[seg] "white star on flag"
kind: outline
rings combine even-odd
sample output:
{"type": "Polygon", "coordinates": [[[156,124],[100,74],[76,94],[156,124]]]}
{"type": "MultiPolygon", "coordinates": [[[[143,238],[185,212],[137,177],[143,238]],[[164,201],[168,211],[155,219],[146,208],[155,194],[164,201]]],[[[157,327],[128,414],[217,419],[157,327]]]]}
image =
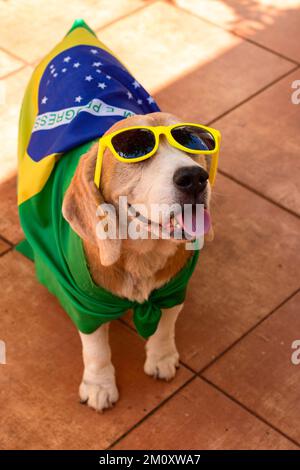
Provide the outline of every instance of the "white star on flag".
{"type": "Polygon", "coordinates": [[[64,58],[63,61],[68,63],[71,59],[71,58],[72,57],[68,56],[64,58]]]}
{"type": "Polygon", "coordinates": [[[128,99],[132,99],[133,97],[133,95],[128,91],[127,93],[128,99]]]}
{"type": "Polygon", "coordinates": [[[77,68],[81,65],[79,64],[81,63],[77,62],[73,64],[73,67],[77,68]]]}
{"type": "Polygon", "coordinates": [[[104,89],[108,86],[104,83],[98,83],[98,87],[102,89],[104,89]]]}
{"type": "Polygon", "coordinates": [[[58,75],[58,73],[54,73],[53,76],[54,77],[56,78],[58,75]]]}
{"type": "Polygon", "coordinates": [[[76,102],[80,103],[82,99],[82,97],[81,96],[77,96],[75,99],[75,103],[76,102]]]}
{"type": "Polygon", "coordinates": [[[93,78],[91,75],[89,75],[85,77],[85,80],[89,82],[94,79],[93,78]]]}
{"type": "Polygon", "coordinates": [[[148,96],[147,100],[149,104],[150,104],[154,103],[154,99],[150,96],[148,96]]]}
{"type": "Polygon", "coordinates": [[[97,73],[101,73],[101,70],[99,69],[96,70],[97,73]]]}
{"type": "Polygon", "coordinates": [[[46,104],[46,103],[48,99],[46,96],[44,96],[41,101],[41,104],[46,104]]]}
{"type": "Polygon", "coordinates": [[[137,102],[139,105],[142,105],[143,101],[140,99],[138,99],[137,102]]]}
{"type": "Polygon", "coordinates": [[[109,81],[111,78],[111,76],[107,75],[106,74],[106,77],[109,81]]]}
{"type": "Polygon", "coordinates": [[[53,67],[50,72],[52,75],[54,74],[56,69],[53,67]]]}
{"type": "Polygon", "coordinates": [[[131,84],[133,85],[135,89],[140,87],[140,85],[136,80],[131,84]]]}
{"type": "Polygon", "coordinates": [[[61,70],[64,74],[67,70],[67,68],[64,68],[61,70]]]}
{"type": "Polygon", "coordinates": [[[51,70],[54,66],[54,64],[51,64],[50,67],[51,70]]]}
{"type": "Polygon", "coordinates": [[[99,52],[95,49],[91,49],[90,51],[92,54],[96,54],[99,52]]]}
{"type": "Polygon", "coordinates": [[[91,65],[94,67],[100,67],[98,66],[104,65],[100,62],[95,62],[91,65]]]}

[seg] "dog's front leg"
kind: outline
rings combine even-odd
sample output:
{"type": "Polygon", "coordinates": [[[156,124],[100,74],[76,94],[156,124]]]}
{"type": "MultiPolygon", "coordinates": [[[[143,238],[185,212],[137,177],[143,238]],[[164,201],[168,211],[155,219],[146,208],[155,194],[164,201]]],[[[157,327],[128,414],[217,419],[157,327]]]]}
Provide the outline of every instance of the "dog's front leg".
{"type": "Polygon", "coordinates": [[[175,339],[175,324],[178,316],[183,306],[183,304],[171,308],[163,310],[162,315],[157,330],[149,339],[146,344],[146,359],[144,367],[144,370],[146,374],[162,379],[169,380],[175,376],[177,368],[179,364],[179,355],[176,348],[175,339]]]}
{"type": "Polygon", "coordinates": [[[118,392],[115,380],[115,369],[111,362],[111,354],[108,336],[109,328],[109,324],[107,323],[98,328],[93,334],[87,334],[79,333],[82,340],[84,369],[83,378],[79,390],[80,400],[98,411],[101,411],[112,406],[118,399],[118,392]]]}

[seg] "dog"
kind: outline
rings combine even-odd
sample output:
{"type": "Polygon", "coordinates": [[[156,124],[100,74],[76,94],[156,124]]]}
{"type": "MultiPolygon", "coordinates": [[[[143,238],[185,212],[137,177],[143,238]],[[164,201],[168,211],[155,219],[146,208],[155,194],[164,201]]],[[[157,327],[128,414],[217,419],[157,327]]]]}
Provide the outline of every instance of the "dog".
{"type": "MultiPolygon", "coordinates": [[[[95,100],[74,113],[70,135],[74,136],[73,148],[65,150],[54,146],[62,141],[60,133],[68,127],[61,125],[69,111],[60,116],[62,122],[55,121],[54,112],[49,114],[40,112],[48,97],[40,95],[39,109],[29,125],[23,104],[20,122],[35,131],[34,138],[40,133],[43,140],[47,129],[54,130],[57,143],[51,142],[52,153],[45,150],[43,141],[34,142],[27,137],[19,146],[19,202],[21,223],[29,244],[19,250],[34,259],[38,278],[56,296],[77,325],[82,343],[84,370],[79,390],[80,400],[99,412],[111,407],[119,398],[109,344],[109,321],[120,316],[123,310],[133,306],[135,323],[142,336],[147,337],[146,348],[145,374],[168,381],[174,377],[179,363],[179,356],[175,342],[175,323],[183,307],[187,280],[195,266],[196,254],[186,248],[184,225],[180,226],[181,238],[161,236],[168,213],[159,213],[149,216],[152,205],[180,206],[200,204],[204,206],[206,221],[211,222],[209,217],[211,193],[208,160],[204,154],[192,154],[170,144],[166,135],[159,135],[159,145],[152,157],[130,164],[117,160],[108,146],[103,150],[100,185],[95,184],[95,170],[99,156],[99,140],[93,141],[88,131],[81,142],[77,141],[78,123],[85,125],[84,112],[99,114],[99,99],[95,113],[95,100]],[[96,229],[99,221],[108,221],[110,215],[97,210],[103,203],[109,204],[117,215],[120,211],[120,197],[125,197],[128,202],[125,210],[139,208],[137,212],[129,211],[129,221],[143,227],[148,234],[156,233],[154,237],[141,238],[99,237],[96,229]],[[154,297],[170,288],[188,266],[188,272],[178,298],[172,290],[166,303],[166,296],[156,304],[154,297]],[[116,298],[121,303],[117,310],[111,311],[110,305],[102,319],[101,314],[104,305],[96,303],[98,292],[109,303],[116,298]],[[35,148],[43,149],[43,155],[39,161],[35,148]],[[86,278],[82,281],[79,272],[85,271],[86,278]],[[76,147],[80,147],[80,155],[76,156],[76,147]],[[68,264],[68,257],[72,258],[72,264],[68,264]]],[[[183,123],[177,116],[150,108],[150,112],[128,113],[121,119],[123,110],[117,108],[118,117],[101,134],[105,137],[123,129],[140,127],[167,128],[183,123]]],[[[48,60],[37,73],[48,87],[47,77],[54,76],[54,65],[48,60]]],[[[71,33],[82,35],[91,33],[80,23],[71,33]]],[[[207,239],[213,239],[213,229],[208,222],[207,239]]],[[[60,60],[71,58],[71,53],[60,60]]],[[[95,40],[87,37],[93,46],[95,40]]]]}
{"type": "MultiPolygon", "coordinates": [[[[93,179],[97,150],[96,144],[81,160],[63,201],[63,215],[73,228],[84,240],[84,247],[90,271],[95,283],[104,287],[118,296],[141,302],[147,300],[151,292],[165,284],[184,266],[191,254],[185,249],[181,241],[159,239],[123,240],[106,240],[102,259],[95,235],[95,231],[86,232],[86,228],[95,225],[95,221],[91,221],[89,207],[94,206],[93,200],[97,194],[93,179]]],[[[207,168],[204,159],[197,162],[180,151],[170,147],[166,142],[162,142],[157,153],[151,161],[130,165],[118,162],[107,150],[103,159],[102,182],[101,192],[104,200],[117,205],[119,196],[126,195],[131,204],[139,203],[149,207],[153,204],[164,202],[169,204],[187,202],[193,202],[194,195],[190,191],[179,190],[174,183],[174,176],[179,169],[207,168]],[[153,183],[153,174],[160,175],[153,183]]],[[[108,323],[91,334],[80,333],[83,347],[83,355],[85,367],[82,382],[80,386],[80,399],[99,411],[117,402],[118,396],[108,339],[108,323]]],[[[157,330],[146,342],[146,352],[147,356],[144,368],[146,374],[162,379],[169,380],[174,378],[179,359],[175,343],[175,322],[184,304],[163,311],[157,330]]],[[[146,115],[130,117],[117,123],[108,133],[126,126],[147,125],[170,125],[181,121],[168,113],[154,113],[146,115]]],[[[207,208],[209,205],[211,192],[209,182],[204,193],[197,196],[205,198],[207,208]]]]}

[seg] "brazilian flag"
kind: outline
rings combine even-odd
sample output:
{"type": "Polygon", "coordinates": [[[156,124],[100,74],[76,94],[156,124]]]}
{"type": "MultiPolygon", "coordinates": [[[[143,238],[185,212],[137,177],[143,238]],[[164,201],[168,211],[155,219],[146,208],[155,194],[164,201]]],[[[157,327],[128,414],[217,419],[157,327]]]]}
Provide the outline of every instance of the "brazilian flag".
{"type": "Polygon", "coordinates": [[[81,240],[62,216],[62,204],[64,195],[71,181],[81,157],[115,122],[136,114],[145,114],[160,110],[154,100],[111,51],[100,42],[92,30],[81,20],[77,20],[64,38],[37,66],[27,87],[22,106],[19,127],[18,158],[18,202],[20,219],[26,238],[17,249],[35,262],[37,278],[56,296],[79,330],[85,333],[92,333],[102,324],[121,316],[129,309],[133,309],[136,328],[144,338],[154,333],[160,318],[162,308],[170,308],[184,301],[187,283],[194,269],[198,255],[197,251],[177,276],[161,288],[153,291],[146,302],[140,303],[116,296],[94,283],[89,273],[81,240]]]}

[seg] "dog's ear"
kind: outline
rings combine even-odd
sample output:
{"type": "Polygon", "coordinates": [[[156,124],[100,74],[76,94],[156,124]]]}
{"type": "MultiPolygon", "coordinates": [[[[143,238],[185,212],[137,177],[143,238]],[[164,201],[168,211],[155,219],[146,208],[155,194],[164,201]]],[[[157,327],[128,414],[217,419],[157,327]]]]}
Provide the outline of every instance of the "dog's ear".
{"type": "Polygon", "coordinates": [[[100,261],[103,266],[109,266],[115,263],[120,257],[121,246],[121,242],[118,238],[112,239],[100,239],[97,235],[97,224],[102,220],[110,216],[106,212],[104,216],[98,207],[105,202],[101,193],[94,183],[94,172],[98,146],[96,143],[81,159],[79,163],[74,176],[65,194],[63,202],[62,211],[63,216],[68,222],[74,231],[85,241],[98,247],[100,261]]]}

